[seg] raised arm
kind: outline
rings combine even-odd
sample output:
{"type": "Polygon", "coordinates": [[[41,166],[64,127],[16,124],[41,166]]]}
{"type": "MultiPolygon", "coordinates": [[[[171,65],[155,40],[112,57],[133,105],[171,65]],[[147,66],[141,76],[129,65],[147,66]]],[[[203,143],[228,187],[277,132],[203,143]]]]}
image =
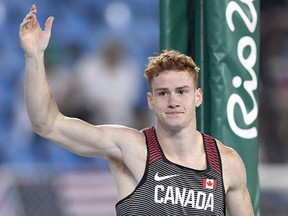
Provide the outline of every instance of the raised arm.
{"type": "Polygon", "coordinates": [[[136,135],[141,133],[134,130],[119,126],[95,126],[87,123],[79,119],[67,117],[61,114],[50,91],[46,78],[44,62],[44,52],[48,45],[51,33],[51,29],[54,18],[50,16],[46,21],[44,30],[41,29],[36,16],[37,10],[34,4],[30,11],[24,19],[20,26],[19,36],[21,45],[25,53],[26,67],[26,74],[25,91],[27,111],[34,130],[38,134],[55,142],[77,154],[87,156],[114,157],[121,160],[124,143],[129,141],[122,137],[132,138],[136,135]]]}
{"type": "Polygon", "coordinates": [[[48,45],[51,33],[51,29],[54,18],[53,17],[49,17],[46,22],[44,31],[43,32],[37,20],[36,13],[37,15],[37,10],[35,5],[33,5],[30,11],[26,16],[23,21],[20,25],[20,30],[19,34],[20,40],[21,45],[25,53],[26,67],[26,72],[25,95],[26,103],[28,114],[32,124],[34,130],[39,133],[45,134],[49,132],[49,129],[54,122],[57,117],[60,113],[56,104],[50,92],[50,90],[46,80],[46,77],[44,65],[44,52],[48,45]]]}

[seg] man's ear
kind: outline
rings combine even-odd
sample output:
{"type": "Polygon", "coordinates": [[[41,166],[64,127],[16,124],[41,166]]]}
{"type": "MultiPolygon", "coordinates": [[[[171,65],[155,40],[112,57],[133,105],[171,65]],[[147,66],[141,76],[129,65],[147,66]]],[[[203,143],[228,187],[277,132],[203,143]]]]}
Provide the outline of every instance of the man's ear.
{"type": "Polygon", "coordinates": [[[202,103],[203,98],[202,94],[202,90],[203,89],[200,88],[196,89],[195,103],[196,107],[199,107],[202,103]]]}
{"type": "Polygon", "coordinates": [[[154,111],[155,106],[154,108],[153,94],[149,91],[147,94],[147,100],[149,109],[154,111]]]}

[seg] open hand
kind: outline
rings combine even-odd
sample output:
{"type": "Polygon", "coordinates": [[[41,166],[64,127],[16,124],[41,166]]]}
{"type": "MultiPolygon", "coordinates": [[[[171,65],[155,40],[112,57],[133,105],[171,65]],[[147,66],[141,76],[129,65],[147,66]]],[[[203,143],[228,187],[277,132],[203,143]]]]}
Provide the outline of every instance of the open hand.
{"type": "Polygon", "coordinates": [[[44,52],[48,45],[51,33],[52,24],[53,24],[54,17],[50,16],[46,21],[44,31],[41,28],[38,21],[37,20],[37,9],[35,5],[33,5],[30,11],[23,20],[23,21],[20,25],[19,36],[21,45],[26,55],[27,56],[31,56],[36,55],[39,53],[44,52]]]}

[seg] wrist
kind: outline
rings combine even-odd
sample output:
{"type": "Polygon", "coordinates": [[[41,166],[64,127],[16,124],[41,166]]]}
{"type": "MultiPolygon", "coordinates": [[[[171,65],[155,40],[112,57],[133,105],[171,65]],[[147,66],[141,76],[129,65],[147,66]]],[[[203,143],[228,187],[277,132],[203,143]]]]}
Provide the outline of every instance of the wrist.
{"type": "Polygon", "coordinates": [[[25,58],[28,59],[34,59],[37,58],[35,59],[39,58],[43,59],[44,55],[44,51],[39,51],[41,52],[26,53],[25,54],[25,58]]]}

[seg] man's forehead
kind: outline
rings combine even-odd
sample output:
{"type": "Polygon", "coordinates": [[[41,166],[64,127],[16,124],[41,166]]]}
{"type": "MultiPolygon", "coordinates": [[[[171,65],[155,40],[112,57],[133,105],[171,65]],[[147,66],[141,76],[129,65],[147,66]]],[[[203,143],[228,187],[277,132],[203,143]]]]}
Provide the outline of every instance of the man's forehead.
{"type": "Polygon", "coordinates": [[[164,91],[171,91],[169,92],[182,90],[189,89],[194,89],[194,84],[191,80],[188,84],[187,81],[184,83],[175,82],[173,83],[157,83],[157,82],[153,84],[152,82],[152,88],[151,90],[155,92],[164,91]]]}
{"type": "Polygon", "coordinates": [[[184,85],[191,85],[191,81],[193,81],[193,78],[191,74],[185,71],[181,71],[177,72],[173,71],[166,71],[159,74],[159,75],[152,80],[152,84],[160,85],[164,84],[169,85],[173,84],[175,85],[177,84],[181,86],[184,85]]]}

